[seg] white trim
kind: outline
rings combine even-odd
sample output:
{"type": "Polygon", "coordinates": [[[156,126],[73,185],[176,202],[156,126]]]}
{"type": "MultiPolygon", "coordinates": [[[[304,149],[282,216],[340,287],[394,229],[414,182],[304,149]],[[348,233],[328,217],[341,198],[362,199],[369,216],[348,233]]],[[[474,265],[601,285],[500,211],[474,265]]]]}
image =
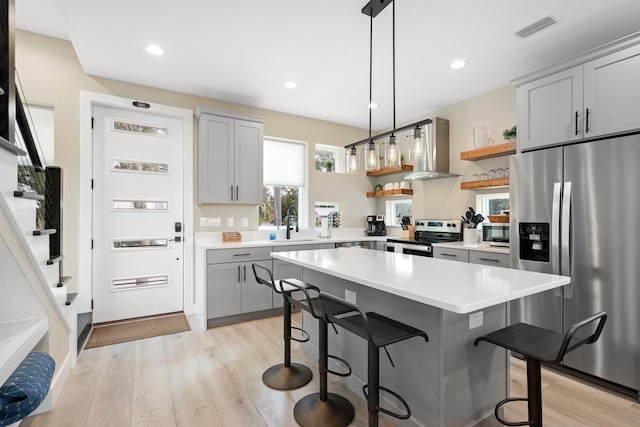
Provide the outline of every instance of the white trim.
{"type": "Polygon", "coordinates": [[[63,390],[65,384],[70,374],[72,362],[71,354],[69,353],[62,364],[59,364],[56,368],[54,375],[51,382],[48,394],[42,402],[29,416],[31,416],[47,412],[52,411],[63,390]]]}
{"type": "MultiPolygon", "coordinates": [[[[91,312],[92,284],[92,254],[91,247],[92,225],[92,203],[91,180],[93,176],[92,163],[92,143],[93,135],[91,124],[93,105],[99,105],[135,111],[141,111],[131,103],[136,100],[80,90],[79,101],[79,117],[80,121],[79,140],[78,190],[79,194],[78,231],[78,277],[79,289],[78,313],[91,312]]],[[[184,313],[191,314],[196,312],[196,299],[194,278],[194,262],[193,193],[194,189],[193,166],[193,110],[159,104],[151,103],[147,111],[183,119],[183,157],[184,169],[183,214],[184,280],[184,313]]]]}

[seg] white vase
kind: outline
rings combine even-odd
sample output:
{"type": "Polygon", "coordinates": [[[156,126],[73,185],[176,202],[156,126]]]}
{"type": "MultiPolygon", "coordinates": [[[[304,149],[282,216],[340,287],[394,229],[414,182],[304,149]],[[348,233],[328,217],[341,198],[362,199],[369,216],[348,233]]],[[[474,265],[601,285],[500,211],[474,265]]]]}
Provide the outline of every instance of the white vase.
{"type": "Polygon", "coordinates": [[[463,240],[464,244],[477,244],[479,240],[479,229],[475,228],[465,228],[463,231],[463,240]]]}

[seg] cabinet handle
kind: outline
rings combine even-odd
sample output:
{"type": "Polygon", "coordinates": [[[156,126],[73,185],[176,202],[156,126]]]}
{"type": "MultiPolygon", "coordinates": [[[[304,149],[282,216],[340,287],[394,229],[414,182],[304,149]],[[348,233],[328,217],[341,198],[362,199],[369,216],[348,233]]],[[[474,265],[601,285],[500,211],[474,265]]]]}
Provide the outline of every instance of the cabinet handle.
{"type": "Polygon", "coordinates": [[[231,201],[235,200],[234,199],[234,192],[233,185],[231,185],[230,188],[231,197],[231,201]]]}
{"type": "Polygon", "coordinates": [[[577,110],[575,113],[575,135],[577,135],[579,134],[578,125],[578,119],[579,115],[577,110]]]}
{"type": "Polygon", "coordinates": [[[240,186],[236,185],[236,199],[234,200],[238,201],[239,197],[239,187],[240,186]]]}
{"type": "Polygon", "coordinates": [[[456,254],[442,253],[442,256],[454,257],[458,257],[457,256],[456,254]]]}
{"type": "Polygon", "coordinates": [[[247,265],[243,266],[244,271],[243,275],[244,273],[244,275],[243,279],[245,283],[246,281],[246,266],[247,265]]]}
{"type": "Polygon", "coordinates": [[[241,279],[241,268],[242,267],[238,266],[238,283],[240,283],[241,279]]]}
{"type": "Polygon", "coordinates": [[[494,259],[479,257],[478,259],[482,261],[488,261],[492,262],[499,263],[499,260],[498,259],[494,259]]]}
{"type": "Polygon", "coordinates": [[[240,254],[236,254],[232,255],[235,257],[246,256],[252,255],[249,253],[242,253],[240,254]]]}
{"type": "Polygon", "coordinates": [[[586,112],[586,126],[585,133],[588,133],[589,131],[589,110],[587,107],[586,112]]]}

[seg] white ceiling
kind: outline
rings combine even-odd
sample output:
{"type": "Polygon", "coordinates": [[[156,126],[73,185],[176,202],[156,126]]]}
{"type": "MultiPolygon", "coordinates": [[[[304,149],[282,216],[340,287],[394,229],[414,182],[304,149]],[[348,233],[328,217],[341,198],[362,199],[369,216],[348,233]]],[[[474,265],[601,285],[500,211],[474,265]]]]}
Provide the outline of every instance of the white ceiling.
{"type": "MultiPolygon", "coordinates": [[[[369,73],[369,17],[360,12],[367,0],[16,0],[16,28],[70,40],[84,70],[87,74],[360,127],[368,129],[369,73]],[[152,57],[143,50],[150,43],[160,45],[167,53],[162,57],[152,57]],[[300,86],[293,91],[282,87],[285,80],[296,80],[300,86]]],[[[396,121],[398,125],[423,117],[427,113],[506,85],[513,79],[640,30],[640,0],[396,0],[396,121]],[[547,16],[555,18],[559,23],[524,40],[513,33],[547,16]],[[466,59],[470,64],[462,70],[450,70],[447,65],[456,58],[466,59]]],[[[390,5],[373,20],[373,98],[381,107],[373,111],[373,130],[393,127],[392,28],[392,9],[390,5]]]]}

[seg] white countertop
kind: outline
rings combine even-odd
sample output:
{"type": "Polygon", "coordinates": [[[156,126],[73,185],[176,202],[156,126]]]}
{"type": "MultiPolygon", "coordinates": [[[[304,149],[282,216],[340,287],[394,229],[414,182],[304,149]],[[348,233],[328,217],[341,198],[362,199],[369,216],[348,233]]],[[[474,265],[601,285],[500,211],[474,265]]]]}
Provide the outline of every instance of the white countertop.
{"type": "Polygon", "coordinates": [[[443,247],[477,251],[497,253],[510,254],[510,247],[504,247],[492,246],[488,243],[467,244],[461,241],[456,242],[434,243],[431,245],[434,247],[443,247]]]}
{"type": "Polygon", "coordinates": [[[456,313],[465,314],[565,285],[570,283],[570,277],[438,259],[357,248],[339,248],[307,251],[273,252],[272,257],[376,289],[456,313]]]}
{"type": "Polygon", "coordinates": [[[223,242],[219,240],[207,239],[196,239],[196,244],[199,248],[206,249],[229,249],[243,247],[252,247],[304,245],[310,245],[327,243],[331,243],[369,241],[381,241],[386,242],[388,236],[364,236],[352,237],[318,238],[311,237],[309,238],[293,238],[289,240],[284,239],[270,240],[266,239],[260,240],[244,240],[240,242],[223,242]]]}

